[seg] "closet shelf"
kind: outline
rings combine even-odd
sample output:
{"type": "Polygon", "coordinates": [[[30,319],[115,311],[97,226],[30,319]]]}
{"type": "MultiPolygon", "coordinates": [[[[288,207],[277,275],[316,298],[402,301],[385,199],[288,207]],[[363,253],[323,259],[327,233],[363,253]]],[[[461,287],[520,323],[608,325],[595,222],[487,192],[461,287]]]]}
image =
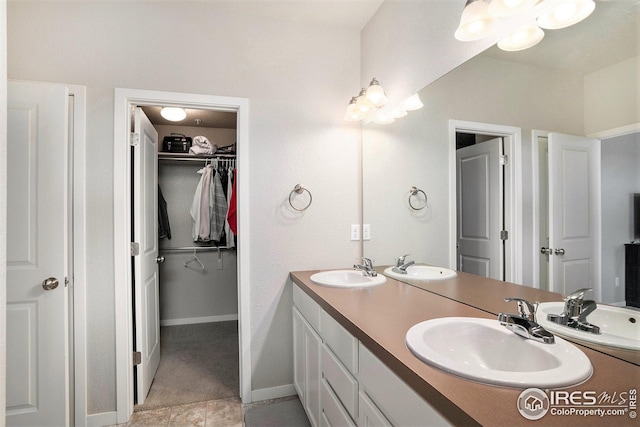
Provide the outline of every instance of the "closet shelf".
{"type": "Polygon", "coordinates": [[[195,251],[193,250],[205,252],[210,251],[215,251],[228,250],[232,248],[220,246],[221,247],[211,246],[186,246],[184,247],[160,247],[159,250],[160,252],[165,251],[195,251]]]}
{"type": "Polygon", "coordinates": [[[176,153],[158,152],[158,160],[183,161],[203,161],[209,159],[235,159],[237,155],[233,154],[224,154],[202,155],[196,155],[185,153],[176,153]]]}

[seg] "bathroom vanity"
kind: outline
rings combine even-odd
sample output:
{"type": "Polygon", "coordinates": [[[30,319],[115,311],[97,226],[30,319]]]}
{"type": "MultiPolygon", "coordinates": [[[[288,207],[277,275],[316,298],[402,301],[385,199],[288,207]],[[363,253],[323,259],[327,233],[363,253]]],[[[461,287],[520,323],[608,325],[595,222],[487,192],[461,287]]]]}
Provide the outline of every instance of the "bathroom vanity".
{"type": "MultiPolygon", "coordinates": [[[[453,279],[427,283],[418,287],[389,278],[382,285],[366,288],[335,288],[314,284],[309,277],[318,271],[292,272],[294,307],[294,383],[313,426],[338,425],[354,426],[383,425],[409,426],[414,425],[457,425],[512,426],[533,424],[518,412],[517,402],[522,389],[498,387],[467,380],[424,363],[412,354],[405,344],[405,335],[413,325],[426,320],[452,316],[496,319],[494,311],[515,312],[515,307],[503,301],[505,297],[518,297],[541,302],[562,300],[560,295],[461,273],[453,279]]],[[[592,391],[617,395],[637,388],[640,377],[640,366],[582,345],[576,344],[587,355],[593,367],[593,375],[585,382],[565,391],[592,391]]],[[[558,416],[546,414],[539,425],[601,425],[612,422],[616,425],[635,425],[637,421],[627,416],[596,417],[558,416]]],[[[634,353],[622,353],[633,360],[634,353]]]]}

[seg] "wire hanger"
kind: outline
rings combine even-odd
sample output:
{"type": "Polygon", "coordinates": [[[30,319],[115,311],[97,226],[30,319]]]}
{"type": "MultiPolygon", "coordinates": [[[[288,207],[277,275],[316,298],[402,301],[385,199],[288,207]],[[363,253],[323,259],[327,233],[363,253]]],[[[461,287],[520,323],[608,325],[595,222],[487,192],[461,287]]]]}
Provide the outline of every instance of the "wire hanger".
{"type": "Polygon", "coordinates": [[[196,263],[195,267],[198,269],[203,270],[205,269],[205,266],[197,256],[197,250],[195,247],[193,250],[193,257],[189,260],[184,263],[184,267],[186,268],[190,268],[191,264],[196,263]]]}

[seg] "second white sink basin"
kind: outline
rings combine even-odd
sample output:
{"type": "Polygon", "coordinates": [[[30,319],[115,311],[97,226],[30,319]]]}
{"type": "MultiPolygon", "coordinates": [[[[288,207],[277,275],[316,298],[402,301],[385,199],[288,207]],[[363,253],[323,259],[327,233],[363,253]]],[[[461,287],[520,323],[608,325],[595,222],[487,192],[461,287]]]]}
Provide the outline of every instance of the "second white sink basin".
{"type": "Polygon", "coordinates": [[[312,282],[323,286],[343,288],[356,288],[376,286],[386,282],[386,276],[378,274],[377,276],[365,276],[362,271],[352,270],[331,270],[313,274],[310,278],[312,282]]]}
{"type": "Polygon", "coordinates": [[[554,344],[546,344],[522,338],[499,324],[498,320],[462,317],[447,317],[424,321],[413,326],[406,334],[406,343],[411,352],[422,361],[446,371],[471,380],[493,385],[522,388],[534,387],[543,388],[559,388],[572,386],[586,381],[592,375],[592,366],[586,355],[574,345],[556,336],[554,344]]]}
{"type": "Polygon", "coordinates": [[[384,270],[384,274],[399,280],[407,280],[405,279],[418,280],[431,281],[444,280],[456,277],[457,273],[453,270],[446,268],[424,265],[412,265],[407,268],[407,274],[403,274],[393,271],[394,267],[390,267],[384,270]]]}
{"type": "Polygon", "coordinates": [[[595,334],[567,327],[547,320],[547,314],[561,314],[564,309],[564,302],[540,303],[536,312],[536,321],[547,330],[553,333],[584,341],[611,347],[640,351],[640,313],[630,309],[605,305],[599,305],[587,318],[588,322],[600,328],[600,334],[595,334]]]}

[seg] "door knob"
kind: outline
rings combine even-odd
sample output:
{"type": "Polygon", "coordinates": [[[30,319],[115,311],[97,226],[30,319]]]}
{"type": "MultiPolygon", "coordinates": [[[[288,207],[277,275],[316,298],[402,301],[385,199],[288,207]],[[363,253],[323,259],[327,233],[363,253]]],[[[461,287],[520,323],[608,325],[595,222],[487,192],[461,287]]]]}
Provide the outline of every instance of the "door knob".
{"type": "Polygon", "coordinates": [[[555,249],[554,253],[556,254],[554,255],[560,255],[560,256],[565,254],[565,250],[561,248],[559,249],[555,249]]]}
{"type": "Polygon", "coordinates": [[[540,252],[542,254],[548,255],[552,255],[552,250],[551,248],[541,247],[540,252]]]}
{"type": "Polygon", "coordinates": [[[160,256],[156,257],[156,262],[159,264],[164,263],[165,259],[165,257],[163,256],[160,256]]]}
{"type": "Polygon", "coordinates": [[[42,286],[45,291],[53,290],[57,288],[59,284],[59,282],[56,278],[52,277],[46,279],[42,282],[42,286]]]}

